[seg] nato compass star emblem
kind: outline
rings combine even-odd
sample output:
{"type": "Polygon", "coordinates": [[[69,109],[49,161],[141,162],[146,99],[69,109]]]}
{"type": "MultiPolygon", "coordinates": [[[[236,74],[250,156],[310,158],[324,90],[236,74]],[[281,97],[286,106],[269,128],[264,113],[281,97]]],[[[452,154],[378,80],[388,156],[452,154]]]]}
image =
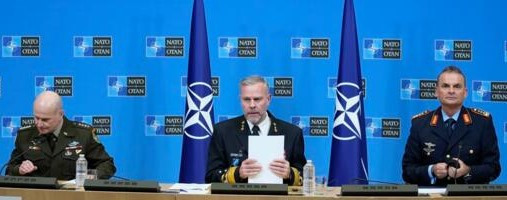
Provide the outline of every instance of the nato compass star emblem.
{"type": "Polygon", "coordinates": [[[481,98],[485,96],[485,95],[488,91],[483,88],[485,87],[481,84],[477,90],[476,92],[481,98]]]}
{"type": "Polygon", "coordinates": [[[188,86],[187,95],[187,110],[185,114],[185,118],[184,129],[185,135],[193,139],[205,139],[211,136],[213,131],[213,125],[212,118],[211,114],[213,109],[212,103],[213,95],[212,87],[208,84],[203,82],[194,82],[188,86]]]}
{"type": "Polygon", "coordinates": [[[334,122],[333,129],[339,128],[339,131],[333,131],[333,137],[336,139],[345,141],[348,140],[352,140],[356,138],[362,139],[362,135],[360,125],[359,115],[361,114],[361,105],[360,98],[361,93],[360,88],[357,84],[348,82],[342,82],[336,86],[337,90],[336,91],[337,97],[335,101],[336,110],[335,111],[334,122]]]}

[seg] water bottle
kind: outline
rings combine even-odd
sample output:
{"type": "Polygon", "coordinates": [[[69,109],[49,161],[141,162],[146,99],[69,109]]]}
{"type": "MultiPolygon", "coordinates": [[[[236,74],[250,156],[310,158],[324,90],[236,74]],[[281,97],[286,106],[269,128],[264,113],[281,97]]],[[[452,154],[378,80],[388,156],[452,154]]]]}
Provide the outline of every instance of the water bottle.
{"type": "Polygon", "coordinates": [[[315,189],[315,167],[312,161],[313,160],[308,160],[306,164],[303,169],[303,193],[305,196],[309,196],[314,195],[315,189]]]}
{"type": "Polygon", "coordinates": [[[80,154],[78,159],[76,162],[76,180],[75,178],[76,184],[76,188],[78,189],[83,187],[84,186],[84,182],[86,178],[87,174],[87,161],[84,154],[80,154]]]}

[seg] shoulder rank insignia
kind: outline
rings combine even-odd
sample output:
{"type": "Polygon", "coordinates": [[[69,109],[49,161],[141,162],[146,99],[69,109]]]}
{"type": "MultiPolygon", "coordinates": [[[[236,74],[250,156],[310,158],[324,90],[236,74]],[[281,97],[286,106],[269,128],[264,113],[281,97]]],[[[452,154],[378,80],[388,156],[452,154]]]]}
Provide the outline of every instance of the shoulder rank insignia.
{"type": "Polygon", "coordinates": [[[36,126],[34,125],[28,125],[30,126],[26,126],[19,128],[19,131],[23,131],[28,129],[33,128],[36,126]]]}
{"type": "Polygon", "coordinates": [[[474,113],[478,114],[484,117],[488,118],[490,117],[490,113],[482,110],[480,109],[474,108],[469,109],[474,113]]]}
{"type": "Polygon", "coordinates": [[[412,119],[413,120],[426,115],[431,112],[427,110],[425,111],[424,111],[420,113],[413,116],[412,119]]]}
{"type": "Polygon", "coordinates": [[[94,128],[90,125],[85,123],[79,122],[74,121],[73,124],[74,125],[77,127],[87,129],[91,129],[94,128]]]}

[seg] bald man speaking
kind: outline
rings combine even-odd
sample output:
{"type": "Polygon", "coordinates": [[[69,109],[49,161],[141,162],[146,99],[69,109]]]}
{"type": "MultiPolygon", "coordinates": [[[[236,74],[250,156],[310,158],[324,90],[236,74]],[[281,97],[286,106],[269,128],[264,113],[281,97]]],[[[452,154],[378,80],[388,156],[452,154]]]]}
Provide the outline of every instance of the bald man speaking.
{"type": "Polygon", "coordinates": [[[64,115],[63,107],[61,98],[57,93],[50,91],[45,91],[38,95],[35,100],[33,105],[34,125],[23,127],[18,131],[15,143],[15,148],[12,153],[6,172],[7,175],[24,176],[54,177],[60,180],[70,180],[75,178],[76,161],[80,154],[84,154],[88,162],[88,169],[97,169],[98,178],[107,179],[114,175],[116,169],[114,165],[113,158],[108,155],[103,145],[98,140],[90,125],[78,122],[69,121],[64,115]]]}

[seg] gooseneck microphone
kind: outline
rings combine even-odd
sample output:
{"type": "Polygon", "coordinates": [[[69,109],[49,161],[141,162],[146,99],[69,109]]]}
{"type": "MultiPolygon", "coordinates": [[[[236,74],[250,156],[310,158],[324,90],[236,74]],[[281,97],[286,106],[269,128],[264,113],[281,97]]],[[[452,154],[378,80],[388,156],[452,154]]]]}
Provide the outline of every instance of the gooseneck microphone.
{"type": "MultiPolygon", "coordinates": [[[[16,160],[28,152],[31,148],[30,147],[25,150],[5,163],[0,170],[0,176],[5,168],[12,162],[16,160]]],[[[37,146],[45,142],[46,140],[46,138],[39,135],[40,136],[36,136],[31,142],[33,146],[37,146]]]]}
{"type": "Polygon", "coordinates": [[[456,165],[453,167],[455,167],[454,180],[455,184],[457,184],[457,179],[456,174],[457,176],[457,171],[460,167],[459,161],[460,157],[460,154],[462,146],[461,143],[458,146],[458,151],[457,160],[454,160],[456,165]]]}
{"type": "Polygon", "coordinates": [[[130,181],[130,179],[119,176],[111,176],[111,178],[115,178],[120,180],[129,181],[130,181]]]}

